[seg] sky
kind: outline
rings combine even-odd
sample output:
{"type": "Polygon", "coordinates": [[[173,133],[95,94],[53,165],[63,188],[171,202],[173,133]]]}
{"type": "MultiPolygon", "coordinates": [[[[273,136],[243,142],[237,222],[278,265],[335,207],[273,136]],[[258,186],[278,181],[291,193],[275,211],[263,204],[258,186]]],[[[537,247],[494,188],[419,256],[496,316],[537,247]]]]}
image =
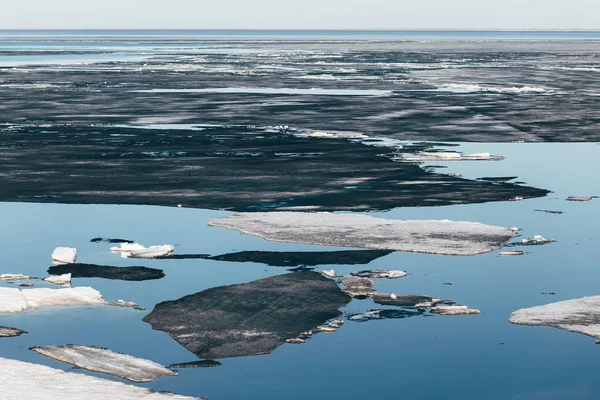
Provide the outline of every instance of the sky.
{"type": "Polygon", "coordinates": [[[600,29],[600,0],[359,0],[140,0],[2,0],[0,11],[0,29],[401,29],[600,29]]]}

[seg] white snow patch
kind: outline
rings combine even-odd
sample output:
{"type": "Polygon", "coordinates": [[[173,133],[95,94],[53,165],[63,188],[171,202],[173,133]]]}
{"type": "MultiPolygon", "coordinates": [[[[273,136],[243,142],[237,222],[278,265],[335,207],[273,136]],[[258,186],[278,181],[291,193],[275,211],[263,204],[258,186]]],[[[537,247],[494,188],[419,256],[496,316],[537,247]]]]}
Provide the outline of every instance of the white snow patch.
{"type": "Polygon", "coordinates": [[[76,259],[76,249],[68,247],[57,247],[52,254],[52,262],[59,264],[68,264],[75,263],[76,259]]]}
{"type": "Polygon", "coordinates": [[[336,276],[335,270],[331,269],[332,270],[325,270],[321,271],[322,275],[329,278],[335,278],[336,276]]]}
{"type": "Polygon", "coordinates": [[[150,389],[77,373],[63,371],[45,366],[4,358],[0,358],[0,370],[2,370],[2,398],[18,400],[49,399],[74,400],[104,400],[108,399],[129,400],[199,400],[201,399],[167,393],[158,393],[150,389]]]}
{"type": "Polygon", "coordinates": [[[449,255],[474,255],[497,250],[516,235],[510,229],[471,222],[460,222],[445,220],[389,220],[358,214],[338,214],[323,212],[314,213],[292,212],[257,212],[255,213],[240,213],[222,218],[209,220],[209,225],[233,229],[273,241],[319,245],[379,249],[449,255]]]}

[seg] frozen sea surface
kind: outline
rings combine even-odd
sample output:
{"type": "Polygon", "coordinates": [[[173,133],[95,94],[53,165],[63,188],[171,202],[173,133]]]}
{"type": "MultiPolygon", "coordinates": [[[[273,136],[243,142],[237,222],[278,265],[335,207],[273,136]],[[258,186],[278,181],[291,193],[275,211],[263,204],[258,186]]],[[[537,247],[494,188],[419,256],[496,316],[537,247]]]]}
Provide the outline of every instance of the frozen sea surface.
{"type": "MultiPolygon", "coordinates": [[[[368,214],[389,219],[450,219],[521,228],[519,239],[538,234],[557,241],[543,246],[529,246],[522,257],[499,257],[499,251],[467,258],[397,252],[364,258],[365,265],[335,264],[339,276],[366,269],[403,269],[409,275],[399,280],[375,279],[375,289],[382,293],[411,294],[449,299],[482,311],[479,315],[442,316],[374,304],[371,299],[354,299],[342,309],[344,317],[383,309],[374,320],[349,320],[333,334],[316,334],[301,345],[282,345],[269,355],[223,359],[215,368],[180,368],[178,377],[166,377],[141,386],[212,399],[238,399],[251,393],[254,399],[359,398],[394,395],[422,399],[507,399],[534,399],[552,394],[561,398],[596,399],[600,394],[600,385],[594,375],[599,366],[594,339],[548,327],[532,327],[509,324],[508,318],[514,310],[598,294],[600,271],[596,266],[600,201],[566,202],[569,195],[597,195],[599,191],[600,149],[599,144],[463,144],[455,149],[467,153],[487,151],[505,156],[500,162],[435,162],[440,173],[461,173],[469,178],[518,176],[517,180],[553,191],[545,197],[520,201],[432,207],[402,208],[368,214]],[[563,214],[540,213],[536,209],[562,210],[563,214]],[[398,384],[398,376],[411,385],[398,384]],[[437,383],[432,386],[432,370],[437,383]]],[[[50,266],[49,256],[59,244],[77,248],[78,262],[109,266],[142,266],[164,270],[164,279],[131,281],[72,277],[72,287],[90,286],[100,291],[106,301],[133,300],[147,311],[105,306],[43,308],[0,317],[0,325],[26,330],[29,334],[0,340],[2,356],[64,369],[65,365],[30,352],[27,347],[73,343],[103,347],[167,365],[197,361],[196,357],[163,332],[153,330],[142,319],[159,302],[177,299],[212,287],[237,284],[290,272],[280,266],[291,253],[305,252],[317,271],[331,268],[313,263],[309,252],[343,251],[339,248],[273,242],[208,225],[207,220],[233,214],[224,211],[143,206],[0,203],[0,240],[6,272],[43,277],[50,266]],[[96,237],[123,238],[143,243],[174,243],[176,254],[203,254],[211,256],[258,251],[269,252],[268,262],[199,258],[141,260],[121,258],[110,252],[111,243],[89,241],[96,237]],[[276,263],[278,252],[284,260],[276,263]]],[[[53,287],[33,279],[34,287],[53,287]]],[[[16,286],[2,281],[4,287],[16,286]]]]}

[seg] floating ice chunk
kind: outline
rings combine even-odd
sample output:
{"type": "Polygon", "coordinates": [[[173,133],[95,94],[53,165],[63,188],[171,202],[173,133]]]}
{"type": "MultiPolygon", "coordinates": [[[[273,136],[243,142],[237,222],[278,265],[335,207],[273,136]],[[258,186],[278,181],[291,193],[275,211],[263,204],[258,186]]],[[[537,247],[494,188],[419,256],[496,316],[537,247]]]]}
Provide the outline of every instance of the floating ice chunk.
{"type": "Polygon", "coordinates": [[[503,93],[522,94],[530,94],[553,93],[553,91],[540,87],[529,86],[515,87],[517,86],[509,87],[503,87],[487,86],[474,84],[450,83],[448,84],[442,84],[439,88],[439,90],[458,93],[481,92],[503,93]]]}
{"type": "Polygon", "coordinates": [[[62,346],[53,346],[33,347],[32,350],[47,357],[73,365],[90,371],[103,373],[120,377],[135,382],[150,382],[164,375],[169,376],[176,376],[177,373],[149,360],[139,358],[116,352],[103,348],[73,344],[69,344],[62,346]]]}
{"type": "Polygon", "coordinates": [[[408,274],[404,271],[396,270],[365,270],[367,271],[352,272],[351,275],[364,278],[379,279],[379,278],[394,279],[404,277],[408,274]]]}
{"type": "Polygon", "coordinates": [[[98,304],[104,304],[105,302],[98,291],[89,287],[79,287],[77,288],[51,289],[47,288],[25,289],[21,290],[14,288],[0,288],[0,313],[15,313],[24,311],[28,309],[34,309],[46,306],[68,306],[98,304]]]}
{"type": "Polygon", "coordinates": [[[331,269],[332,270],[325,270],[321,271],[322,275],[326,277],[333,278],[337,277],[336,276],[335,270],[331,269]]]}
{"type": "Polygon", "coordinates": [[[31,278],[27,275],[21,274],[3,274],[1,275],[0,276],[0,280],[8,280],[12,281],[19,280],[26,280],[31,278]]]}
{"type": "Polygon", "coordinates": [[[293,344],[301,344],[305,343],[305,340],[300,338],[291,338],[293,339],[288,339],[287,338],[286,343],[293,344]]]}
{"type": "Polygon", "coordinates": [[[436,306],[431,309],[431,313],[442,315],[463,315],[476,314],[480,314],[480,310],[470,308],[466,306],[452,305],[447,306],[436,306]]]}
{"type": "Polygon", "coordinates": [[[433,299],[432,297],[406,294],[390,294],[378,293],[373,296],[373,301],[378,304],[385,305],[391,305],[405,307],[413,307],[425,302],[432,303],[433,299]]]}
{"type": "Polygon", "coordinates": [[[572,201],[589,201],[594,197],[590,196],[570,196],[565,200],[572,201]]]}
{"type": "Polygon", "coordinates": [[[510,227],[512,228],[508,228],[513,232],[517,232],[521,229],[520,228],[516,227],[510,227]]]}
{"type": "Polygon", "coordinates": [[[112,247],[110,250],[114,252],[120,252],[124,258],[145,258],[147,259],[167,256],[173,253],[175,247],[171,245],[165,245],[151,246],[147,248],[142,245],[138,243],[121,243],[120,247],[112,247]]]}
{"type": "Polygon", "coordinates": [[[371,279],[358,277],[354,276],[343,276],[341,279],[342,284],[347,288],[353,290],[368,290],[374,288],[374,283],[371,279]]]}
{"type": "Polygon", "coordinates": [[[75,263],[76,259],[76,249],[68,247],[57,247],[52,254],[52,261],[58,264],[66,264],[75,263]]]}
{"type": "Polygon", "coordinates": [[[46,282],[51,283],[57,285],[65,286],[66,285],[70,285],[71,281],[71,272],[66,274],[56,276],[52,276],[42,279],[46,282]]]}
{"type": "Polygon", "coordinates": [[[14,337],[19,336],[24,333],[26,333],[26,332],[19,329],[8,327],[0,326],[0,338],[5,337],[14,337]]]}
{"type": "Polygon", "coordinates": [[[524,254],[524,252],[522,251],[504,251],[499,253],[500,256],[519,256],[524,254]]]}
{"type": "Polygon", "coordinates": [[[159,393],[149,389],[77,373],[67,372],[57,369],[10,359],[0,358],[0,368],[2,372],[2,397],[8,399],[25,399],[98,400],[110,399],[127,400],[201,400],[196,398],[181,396],[168,393],[159,393]]]}
{"type": "Polygon", "coordinates": [[[322,212],[313,213],[295,212],[258,212],[254,213],[240,213],[222,218],[209,220],[209,225],[229,228],[274,241],[333,246],[355,247],[451,255],[473,255],[489,252],[499,248],[516,235],[510,229],[470,222],[458,222],[446,220],[391,220],[356,214],[338,214],[322,212]]]}
{"type": "Polygon", "coordinates": [[[153,311],[144,317],[143,321],[150,323],[153,329],[164,331],[197,356],[204,359],[210,359],[267,354],[285,342],[286,339],[299,337],[302,333],[341,315],[339,308],[347,304],[351,299],[348,295],[344,294],[333,280],[323,277],[320,273],[309,271],[302,271],[267,278],[247,283],[213,288],[175,300],[157,304],[153,311]]]}
{"type": "Polygon", "coordinates": [[[600,296],[591,296],[564,301],[528,308],[518,310],[512,313],[509,319],[510,322],[515,324],[545,326],[550,326],[572,332],[576,332],[597,338],[600,338],[600,296]]]}
{"type": "Polygon", "coordinates": [[[332,333],[336,331],[336,328],[335,328],[328,326],[317,326],[317,329],[321,332],[328,333],[332,333]]]}
{"type": "Polygon", "coordinates": [[[100,292],[90,287],[78,287],[74,288],[54,289],[47,288],[25,289],[21,290],[22,295],[26,298],[28,310],[46,306],[73,306],[99,304],[106,304],[100,293],[100,292]]]}
{"type": "Polygon", "coordinates": [[[122,244],[121,242],[119,247],[112,247],[109,249],[113,252],[127,252],[125,253],[131,252],[137,250],[145,250],[146,248],[142,245],[138,243],[134,243],[124,242],[122,244]]]}
{"type": "Polygon", "coordinates": [[[550,239],[546,239],[540,235],[536,235],[531,238],[521,240],[520,245],[538,245],[545,244],[553,242],[555,242],[555,240],[550,239]]]}

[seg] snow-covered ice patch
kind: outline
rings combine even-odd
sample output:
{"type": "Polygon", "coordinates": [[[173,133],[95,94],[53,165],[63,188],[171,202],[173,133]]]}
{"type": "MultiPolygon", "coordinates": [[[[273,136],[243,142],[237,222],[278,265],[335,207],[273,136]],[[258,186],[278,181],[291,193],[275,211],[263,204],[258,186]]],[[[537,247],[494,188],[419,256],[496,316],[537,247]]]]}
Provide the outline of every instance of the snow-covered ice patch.
{"type": "Polygon", "coordinates": [[[57,247],[53,252],[51,257],[53,262],[59,264],[66,264],[75,263],[76,259],[76,249],[68,247],[57,247]]]}
{"type": "Polygon", "coordinates": [[[170,245],[159,245],[151,246],[147,248],[139,243],[121,243],[119,247],[111,247],[111,252],[117,252],[121,253],[121,256],[125,258],[143,258],[148,259],[167,256],[172,254],[174,251],[174,246],[170,245]]]}
{"type": "Polygon", "coordinates": [[[103,348],[73,344],[68,344],[63,346],[53,346],[33,347],[32,350],[47,357],[73,365],[80,368],[95,372],[103,373],[126,379],[135,382],[149,382],[164,376],[177,376],[176,372],[172,371],[167,368],[152,361],[116,352],[103,348]]]}
{"type": "Polygon", "coordinates": [[[46,278],[42,279],[46,282],[51,283],[57,285],[65,286],[70,285],[71,281],[71,273],[66,273],[68,274],[64,274],[56,276],[50,276],[46,278]]]}
{"type": "Polygon", "coordinates": [[[155,392],[151,389],[136,386],[77,373],[63,371],[45,366],[4,358],[0,358],[0,368],[2,372],[2,397],[15,400],[26,399],[96,400],[116,399],[121,400],[201,400],[201,399],[167,393],[155,392]]]}
{"type": "Polygon", "coordinates": [[[209,220],[209,225],[233,229],[273,241],[319,245],[379,249],[449,255],[474,255],[497,250],[516,235],[510,229],[478,223],[443,220],[390,220],[357,214],[338,214],[323,212],[315,213],[293,212],[259,212],[255,213],[241,213],[221,218],[209,220]]]}
{"type": "Polygon", "coordinates": [[[439,86],[438,91],[447,91],[455,93],[462,93],[485,92],[492,93],[515,94],[535,94],[554,93],[553,90],[532,86],[523,86],[519,87],[515,86],[511,87],[501,87],[489,86],[474,84],[443,84],[439,86]]]}
{"type": "Polygon", "coordinates": [[[8,273],[10,274],[1,274],[0,276],[0,280],[7,280],[11,281],[18,280],[27,280],[31,278],[27,275],[23,274],[12,274],[8,273]]]}
{"type": "Polygon", "coordinates": [[[16,313],[31,309],[35,309],[48,306],[71,306],[101,304],[106,304],[99,291],[89,287],[56,289],[44,288],[26,289],[20,290],[16,288],[0,288],[0,313],[16,313]]]}
{"type": "Polygon", "coordinates": [[[568,331],[580,333],[600,339],[600,296],[591,296],[570,300],[564,301],[528,308],[518,310],[512,313],[509,319],[510,322],[516,324],[538,326],[549,326],[554,327],[568,331]]]}

